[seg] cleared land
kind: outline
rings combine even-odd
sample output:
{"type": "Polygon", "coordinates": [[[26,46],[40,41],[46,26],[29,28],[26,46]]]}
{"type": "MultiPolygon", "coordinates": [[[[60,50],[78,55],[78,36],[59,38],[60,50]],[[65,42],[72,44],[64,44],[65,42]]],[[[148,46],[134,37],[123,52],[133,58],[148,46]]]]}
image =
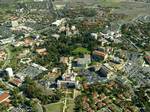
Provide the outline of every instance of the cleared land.
{"type": "Polygon", "coordinates": [[[83,1],[79,0],[55,0],[54,4],[55,3],[57,5],[65,5],[63,4],[68,3],[74,6],[76,5],[83,4],[90,5],[94,7],[96,5],[101,5],[103,7],[109,7],[113,8],[112,10],[112,14],[113,13],[125,14],[129,16],[129,20],[132,19],[137,16],[142,15],[150,15],[150,3],[140,2],[134,2],[134,0],[81,0],[83,1]]]}

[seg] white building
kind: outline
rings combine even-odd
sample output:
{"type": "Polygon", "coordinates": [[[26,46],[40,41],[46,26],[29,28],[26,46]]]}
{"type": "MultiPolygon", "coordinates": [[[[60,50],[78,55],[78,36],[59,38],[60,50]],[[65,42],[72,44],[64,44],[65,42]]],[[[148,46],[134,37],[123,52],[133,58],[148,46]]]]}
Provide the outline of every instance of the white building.
{"type": "Polygon", "coordinates": [[[59,26],[62,24],[64,24],[66,22],[65,18],[61,18],[63,19],[57,20],[51,24],[58,27],[59,26]]]}
{"type": "Polygon", "coordinates": [[[12,27],[17,27],[19,25],[17,20],[13,20],[15,21],[11,21],[12,27]]]}
{"type": "Polygon", "coordinates": [[[13,71],[12,68],[8,68],[4,69],[8,72],[9,77],[14,77],[13,71]]]}

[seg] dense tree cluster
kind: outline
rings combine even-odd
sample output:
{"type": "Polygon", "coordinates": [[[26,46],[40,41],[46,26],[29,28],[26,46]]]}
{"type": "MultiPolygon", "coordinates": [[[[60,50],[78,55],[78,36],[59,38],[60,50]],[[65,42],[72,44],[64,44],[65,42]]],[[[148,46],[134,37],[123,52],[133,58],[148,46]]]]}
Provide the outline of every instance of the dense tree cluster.
{"type": "Polygon", "coordinates": [[[32,80],[28,77],[26,77],[25,81],[22,87],[23,93],[29,98],[38,98],[41,102],[43,104],[53,103],[59,101],[62,96],[63,96],[61,92],[57,90],[53,92],[50,94],[45,94],[45,90],[44,92],[40,87],[38,87],[36,82],[32,80]]]}
{"type": "Polygon", "coordinates": [[[79,53],[83,52],[84,55],[85,51],[87,53],[91,53],[98,44],[99,44],[95,38],[91,37],[90,33],[86,32],[82,32],[82,34],[80,35],[75,36],[71,38],[69,37],[67,37],[63,34],[61,34],[59,39],[57,39],[53,37],[50,36],[50,34],[48,34],[48,38],[45,40],[43,45],[36,47],[39,48],[46,48],[48,53],[47,55],[43,56],[42,56],[38,54],[35,55],[34,60],[38,63],[45,66],[48,65],[52,66],[54,65],[58,65],[59,61],[59,58],[62,56],[68,56],[75,55],[79,53]]]}

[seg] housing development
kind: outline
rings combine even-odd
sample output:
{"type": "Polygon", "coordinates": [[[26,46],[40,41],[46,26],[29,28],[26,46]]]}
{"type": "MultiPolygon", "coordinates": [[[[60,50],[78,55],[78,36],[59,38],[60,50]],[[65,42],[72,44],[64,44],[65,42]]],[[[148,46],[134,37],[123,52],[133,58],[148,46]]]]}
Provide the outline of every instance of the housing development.
{"type": "Polygon", "coordinates": [[[150,112],[150,0],[0,0],[0,112],[150,112]]]}

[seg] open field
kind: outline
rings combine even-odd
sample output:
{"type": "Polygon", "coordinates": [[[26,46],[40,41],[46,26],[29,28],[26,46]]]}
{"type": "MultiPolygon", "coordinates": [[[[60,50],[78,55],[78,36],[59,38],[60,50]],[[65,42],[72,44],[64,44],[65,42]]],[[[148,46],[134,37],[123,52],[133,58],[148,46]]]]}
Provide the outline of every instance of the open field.
{"type": "Polygon", "coordinates": [[[44,106],[44,107],[46,111],[47,112],[62,112],[63,108],[63,103],[61,102],[57,102],[59,103],[54,103],[44,106]]]}
{"type": "Polygon", "coordinates": [[[119,2],[118,9],[114,10],[114,11],[122,13],[130,14],[145,13],[150,14],[150,10],[149,12],[150,8],[150,3],[141,3],[137,2],[139,3],[131,2],[121,2],[120,4],[119,2]]]}
{"type": "Polygon", "coordinates": [[[83,4],[91,6],[99,5],[103,7],[109,7],[113,8],[112,11],[112,13],[116,13],[128,15],[129,16],[128,19],[130,20],[140,15],[150,15],[150,3],[140,2],[134,2],[134,0],[81,0],[83,1],[79,0],[55,0],[54,4],[57,5],[63,5],[67,3],[71,5],[71,6],[75,6],[81,4],[83,4]]]}

